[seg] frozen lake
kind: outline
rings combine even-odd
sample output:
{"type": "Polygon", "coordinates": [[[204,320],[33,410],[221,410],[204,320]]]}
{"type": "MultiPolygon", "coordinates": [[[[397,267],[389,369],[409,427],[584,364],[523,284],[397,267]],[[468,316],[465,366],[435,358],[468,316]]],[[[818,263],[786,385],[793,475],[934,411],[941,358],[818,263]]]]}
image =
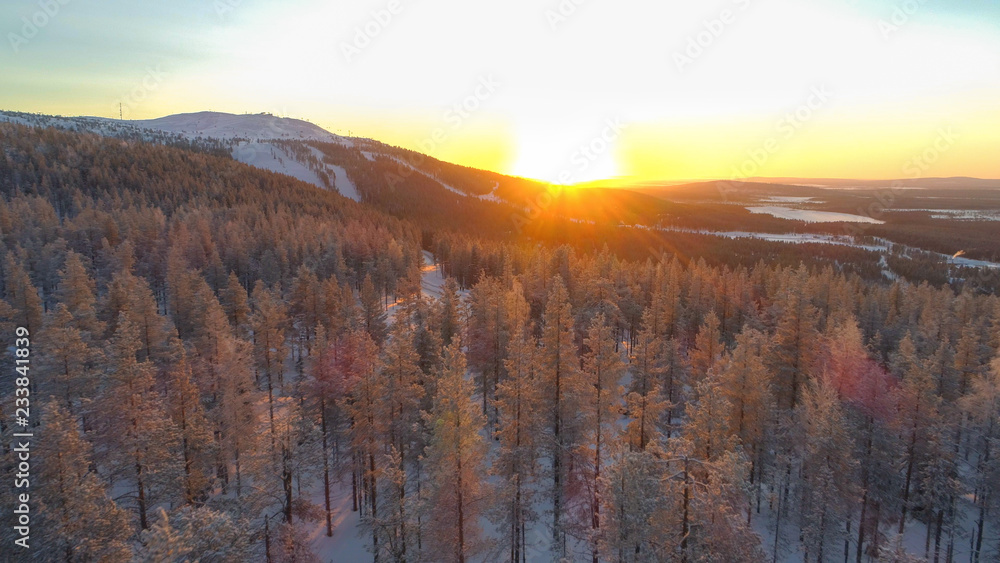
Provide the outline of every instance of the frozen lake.
{"type": "Polygon", "coordinates": [[[816,223],[829,222],[844,222],[863,223],[882,224],[885,222],[868,217],[852,214],[803,209],[797,209],[779,206],[746,207],[746,209],[752,213],[761,214],[768,214],[778,218],[816,223]]]}

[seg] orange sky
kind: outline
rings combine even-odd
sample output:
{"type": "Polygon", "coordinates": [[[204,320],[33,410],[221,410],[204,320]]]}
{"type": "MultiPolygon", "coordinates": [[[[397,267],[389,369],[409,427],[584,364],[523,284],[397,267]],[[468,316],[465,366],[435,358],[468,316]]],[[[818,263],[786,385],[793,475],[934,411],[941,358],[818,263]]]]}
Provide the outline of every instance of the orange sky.
{"type": "Polygon", "coordinates": [[[386,0],[345,4],[311,0],[271,3],[181,0],[140,6],[125,0],[74,0],[33,33],[20,24],[38,8],[34,3],[2,3],[0,21],[12,22],[1,57],[0,108],[68,115],[116,116],[121,102],[127,118],[146,118],[191,111],[264,112],[310,120],[334,132],[370,137],[462,164],[551,181],[574,182],[613,177],[654,180],[773,176],[881,178],[961,175],[1000,178],[1000,109],[1000,4],[941,0],[904,11],[892,0],[728,0],[680,3],[509,0],[495,5],[443,0],[432,3],[386,0]]]}

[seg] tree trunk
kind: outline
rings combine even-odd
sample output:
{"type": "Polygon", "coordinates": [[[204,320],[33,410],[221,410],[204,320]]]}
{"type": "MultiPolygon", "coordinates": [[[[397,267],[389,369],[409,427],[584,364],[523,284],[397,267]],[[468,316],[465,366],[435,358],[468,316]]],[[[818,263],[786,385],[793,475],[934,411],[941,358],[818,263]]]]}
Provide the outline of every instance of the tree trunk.
{"type": "Polygon", "coordinates": [[[684,463],[683,478],[684,482],[683,499],[682,533],[681,542],[681,559],[682,563],[687,563],[688,557],[689,511],[690,488],[688,474],[688,461],[685,456],[684,463]]]}
{"type": "Polygon", "coordinates": [[[141,529],[144,530],[148,529],[147,512],[147,507],[144,482],[143,477],[143,469],[139,459],[139,454],[136,452],[135,468],[137,476],[138,498],[138,507],[141,529]]]}
{"type": "Polygon", "coordinates": [[[458,528],[458,563],[465,563],[465,548],[464,525],[464,502],[462,472],[462,458],[460,450],[457,461],[457,498],[458,520],[457,524],[458,528]]]}
{"type": "Polygon", "coordinates": [[[326,530],[327,537],[332,537],[332,516],[330,494],[329,456],[328,443],[328,432],[326,406],[325,397],[321,397],[320,401],[322,442],[323,467],[324,475],[324,493],[326,517],[326,530]]]}
{"type": "MultiPolygon", "coordinates": [[[[369,474],[368,478],[369,482],[370,506],[370,515],[373,522],[377,521],[377,493],[375,471],[375,460],[373,451],[369,451],[369,474]]],[[[374,558],[376,562],[379,560],[378,553],[378,537],[373,527],[373,546],[374,558]]],[[[369,446],[373,448],[375,446],[369,446]]]]}

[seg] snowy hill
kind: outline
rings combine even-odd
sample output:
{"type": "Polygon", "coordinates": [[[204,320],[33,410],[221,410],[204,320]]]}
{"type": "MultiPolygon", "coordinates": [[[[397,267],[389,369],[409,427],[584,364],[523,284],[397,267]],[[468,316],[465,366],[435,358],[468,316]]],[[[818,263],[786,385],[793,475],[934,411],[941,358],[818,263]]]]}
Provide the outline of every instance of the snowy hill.
{"type": "Polygon", "coordinates": [[[241,115],[207,111],[194,113],[178,114],[147,120],[119,120],[100,117],[67,117],[4,111],[0,111],[0,120],[34,127],[50,127],[89,132],[111,136],[126,130],[136,131],[151,130],[190,139],[200,138],[210,138],[222,140],[243,139],[268,140],[288,140],[334,142],[354,146],[350,139],[332,133],[314,124],[299,119],[279,117],[266,113],[241,115]]]}
{"type": "Polygon", "coordinates": [[[354,145],[351,139],[333,134],[314,124],[298,119],[278,117],[267,113],[238,115],[218,112],[202,112],[172,115],[148,120],[118,120],[96,117],[68,117],[0,111],[0,120],[35,127],[52,127],[120,138],[139,138],[148,142],[161,143],[184,139],[195,142],[207,140],[214,146],[221,145],[229,150],[235,160],[259,168],[287,175],[325,189],[334,188],[346,197],[360,202],[360,195],[344,169],[324,162],[321,153],[314,149],[292,153],[272,141],[296,142],[304,144],[311,141],[337,143],[350,147],[354,145]]]}
{"type": "Polygon", "coordinates": [[[112,137],[140,137],[151,141],[155,139],[152,131],[145,131],[131,122],[95,117],[68,117],[5,111],[0,111],[0,122],[6,122],[33,127],[52,127],[71,131],[86,132],[112,137]]]}
{"type": "Polygon", "coordinates": [[[500,186],[498,179],[478,180],[477,184],[492,184],[485,191],[482,185],[472,189],[454,177],[448,180],[439,175],[448,163],[428,163],[418,167],[411,163],[425,160],[421,158],[407,158],[407,151],[368,139],[339,136],[305,120],[276,116],[268,113],[250,114],[236,114],[208,111],[178,114],[148,120],[122,120],[99,117],[62,117],[0,110],[0,120],[34,127],[52,127],[118,138],[137,139],[147,142],[168,144],[179,143],[229,152],[233,159],[252,166],[289,176],[324,189],[334,189],[349,199],[361,201],[361,193],[347,171],[348,165],[339,155],[327,159],[318,143],[333,143],[356,151],[372,162],[379,156],[386,157],[397,163],[402,171],[390,171],[404,175],[415,172],[453,194],[482,202],[505,203],[497,193],[500,186]]]}
{"type": "Polygon", "coordinates": [[[299,119],[280,117],[265,113],[240,115],[206,111],[196,113],[176,114],[155,119],[130,121],[137,127],[157,130],[180,135],[189,138],[203,137],[221,139],[233,139],[237,138],[267,140],[273,139],[330,142],[352,145],[349,139],[333,134],[314,124],[299,119]]]}

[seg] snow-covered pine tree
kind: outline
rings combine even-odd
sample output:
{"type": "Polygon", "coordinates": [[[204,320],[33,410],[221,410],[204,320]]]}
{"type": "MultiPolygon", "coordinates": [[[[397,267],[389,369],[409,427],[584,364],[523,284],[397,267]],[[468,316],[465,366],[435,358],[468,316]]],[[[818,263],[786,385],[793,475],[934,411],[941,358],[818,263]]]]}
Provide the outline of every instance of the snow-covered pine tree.
{"type": "Polygon", "coordinates": [[[466,362],[457,338],[444,352],[444,367],[437,386],[437,391],[432,409],[426,416],[430,437],[425,455],[429,482],[427,532],[428,550],[440,561],[451,563],[464,563],[484,550],[485,538],[480,519],[490,501],[491,492],[484,479],[485,469],[486,443],[480,433],[485,423],[479,406],[473,401],[473,385],[466,377],[466,362]]]}
{"type": "Polygon", "coordinates": [[[501,533],[505,546],[509,548],[509,560],[516,563],[527,559],[526,535],[528,527],[538,518],[535,510],[538,479],[538,462],[542,446],[541,436],[545,425],[545,418],[542,409],[543,398],[539,384],[539,351],[527,323],[529,311],[519,283],[515,281],[508,297],[513,334],[505,364],[506,377],[497,388],[496,409],[500,423],[496,434],[500,449],[490,471],[502,480],[496,492],[497,500],[492,517],[501,533]]]}
{"type": "Polygon", "coordinates": [[[262,281],[258,281],[252,295],[254,310],[250,320],[250,324],[253,336],[253,349],[254,363],[259,377],[263,375],[268,402],[268,414],[271,433],[275,435],[275,386],[283,386],[284,376],[284,363],[288,354],[286,346],[287,314],[287,307],[280,297],[280,291],[268,289],[262,281]]]}
{"type": "Polygon", "coordinates": [[[660,383],[665,370],[664,361],[664,342],[657,334],[655,314],[651,308],[643,312],[640,332],[633,347],[630,365],[631,380],[626,398],[626,411],[630,419],[626,428],[627,441],[634,451],[644,450],[649,443],[662,437],[660,431],[664,424],[664,415],[671,405],[664,399],[660,383]]]}
{"type": "Polygon", "coordinates": [[[605,493],[603,497],[602,522],[603,531],[601,544],[604,560],[626,563],[655,562],[670,560],[675,546],[666,532],[677,518],[677,512],[669,501],[671,484],[664,472],[666,465],[662,460],[663,453],[655,442],[646,449],[637,450],[617,441],[607,455],[609,462],[602,478],[605,493]]]}
{"type": "Polygon", "coordinates": [[[989,371],[973,380],[970,392],[964,401],[964,409],[970,416],[974,458],[972,462],[974,469],[974,502],[976,510],[973,535],[972,562],[977,563],[987,560],[989,552],[1000,553],[1000,540],[991,546],[985,543],[985,538],[989,533],[987,521],[990,511],[996,507],[1000,498],[1000,434],[1000,360],[994,360],[989,371]]]}
{"type": "Polygon", "coordinates": [[[60,303],[47,319],[47,323],[38,341],[42,350],[39,359],[39,374],[44,374],[39,383],[42,395],[56,397],[70,413],[80,412],[79,403],[91,401],[94,397],[98,381],[98,376],[103,356],[102,351],[90,344],[90,335],[77,327],[72,314],[66,305],[60,303]]]}
{"type": "Polygon", "coordinates": [[[245,337],[250,317],[249,295],[234,271],[228,275],[226,287],[222,291],[220,297],[221,303],[231,326],[238,334],[245,337]]]}
{"type": "Polygon", "coordinates": [[[709,369],[722,354],[725,349],[721,339],[720,321],[714,312],[708,312],[695,338],[694,346],[689,352],[693,383],[697,384],[706,377],[709,369]]]}
{"type": "Polygon", "coordinates": [[[798,444],[802,478],[800,494],[800,526],[804,544],[809,547],[808,556],[820,562],[829,556],[836,539],[840,539],[861,492],[855,478],[857,466],[854,456],[854,443],[850,434],[848,420],[834,387],[829,380],[819,379],[808,384],[801,397],[800,407],[796,412],[800,443],[798,444]]]}
{"type": "MultiPolygon", "coordinates": [[[[729,418],[733,435],[738,439],[743,449],[743,454],[750,463],[750,480],[754,487],[756,498],[760,498],[765,458],[775,421],[775,399],[773,393],[773,374],[764,361],[769,353],[766,335],[756,330],[745,327],[736,337],[735,347],[727,355],[720,371],[721,391],[728,399],[732,409],[729,418]]],[[[749,509],[747,515],[749,521],[753,514],[749,509]]]]}
{"type": "Polygon", "coordinates": [[[177,430],[183,465],[183,486],[185,502],[192,504],[204,502],[209,494],[213,480],[212,470],[213,462],[216,458],[214,441],[210,431],[211,427],[202,404],[198,388],[193,383],[186,351],[179,340],[175,340],[173,345],[175,349],[176,362],[167,373],[165,382],[166,392],[166,409],[177,430]]]}
{"type": "Polygon", "coordinates": [[[16,325],[27,328],[30,334],[34,334],[42,329],[42,320],[43,310],[41,298],[22,262],[13,252],[7,252],[4,267],[4,280],[5,299],[13,309],[13,319],[16,325]]]}
{"type": "Polygon", "coordinates": [[[106,384],[96,402],[95,424],[100,445],[99,456],[108,463],[113,483],[121,480],[134,497],[140,528],[149,528],[149,509],[157,503],[177,498],[183,470],[178,453],[178,432],[166,412],[161,398],[154,390],[153,367],[147,359],[140,362],[137,358],[144,346],[140,338],[139,328],[132,322],[128,313],[122,313],[115,324],[116,328],[106,353],[109,363],[106,384]]]}
{"type": "Polygon", "coordinates": [[[65,306],[73,316],[74,326],[92,339],[97,337],[103,333],[104,328],[97,318],[95,283],[87,271],[79,254],[70,250],[66,256],[64,266],[60,273],[60,281],[56,293],[57,300],[65,306]]]}
{"type": "Polygon", "coordinates": [[[379,374],[375,382],[375,393],[379,400],[375,405],[378,437],[383,453],[381,466],[385,476],[380,482],[379,497],[382,503],[378,520],[372,522],[376,532],[383,536],[382,546],[394,560],[406,560],[408,554],[417,553],[416,479],[410,477],[414,467],[422,462],[418,448],[422,446],[420,406],[423,400],[424,388],[420,383],[422,373],[418,364],[419,359],[413,346],[411,328],[405,318],[397,318],[383,351],[379,374]]]}
{"type": "Polygon", "coordinates": [[[37,542],[35,554],[41,560],[76,562],[99,561],[112,563],[129,561],[133,553],[128,541],[132,534],[127,513],[116,505],[109,497],[103,481],[92,469],[94,463],[91,446],[80,433],[76,419],[58,403],[50,402],[45,408],[40,432],[38,474],[39,529],[44,530],[44,541],[37,542]]]}
{"type": "Polygon", "coordinates": [[[290,287],[289,304],[289,315],[299,350],[300,356],[305,349],[305,355],[311,354],[315,337],[316,326],[320,323],[324,308],[322,284],[313,271],[303,264],[299,269],[290,287]]]}
{"type": "Polygon", "coordinates": [[[580,403],[583,437],[577,453],[579,470],[584,483],[582,489],[585,493],[584,505],[588,507],[589,540],[593,561],[598,562],[602,538],[601,513],[604,482],[601,478],[608,450],[614,447],[620,435],[618,424],[621,410],[622,392],[620,382],[626,371],[626,366],[617,345],[611,328],[607,323],[603,313],[599,313],[592,320],[584,342],[586,350],[583,359],[582,381],[586,384],[582,387],[580,403]]]}
{"type": "Polygon", "coordinates": [[[577,414],[582,387],[579,358],[575,341],[573,314],[567,291],[560,278],[556,277],[552,284],[542,317],[543,321],[541,357],[542,366],[541,373],[542,388],[547,392],[543,409],[549,416],[549,449],[551,457],[553,513],[553,534],[554,552],[564,556],[566,545],[562,520],[565,507],[565,489],[567,485],[568,455],[577,445],[578,433],[577,414]]]}
{"type": "Polygon", "coordinates": [[[184,506],[170,513],[161,508],[158,518],[151,528],[141,533],[141,544],[134,561],[146,563],[155,563],[181,561],[193,561],[227,563],[238,563],[252,559],[254,554],[245,522],[238,521],[229,514],[206,507],[184,506]]]}
{"type": "Polygon", "coordinates": [[[370,275],[366,275],[362,283],[360,291],[361,325],[375,343],[381,345],[387,334],[386,314],[383,300],[370,275]]]}

